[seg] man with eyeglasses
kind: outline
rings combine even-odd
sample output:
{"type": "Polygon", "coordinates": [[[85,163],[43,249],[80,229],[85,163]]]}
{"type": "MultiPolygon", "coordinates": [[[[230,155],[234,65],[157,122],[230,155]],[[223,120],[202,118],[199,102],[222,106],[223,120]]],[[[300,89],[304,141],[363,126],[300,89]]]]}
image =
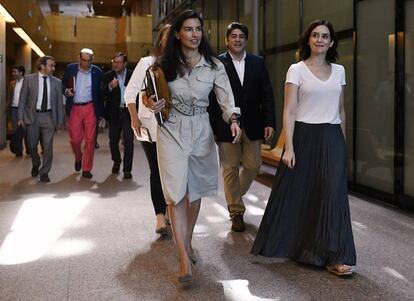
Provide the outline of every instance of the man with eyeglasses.
{"type": "Polygon", "coordinates": [[[125,102],[124,93],[127,85],[132,74],[131,70],[127,69],[127,54],[118,51],[113,57],[111,61],[112,69],[104,74],[101,88],[102,98],[105,104],[104,115],[109,124],[109,140],[112,162],[113,160],[112,174],[118,174],[120,170],[121,160],[121,156],[119,148],[119,144],[122,132],[123,145],[124,145],[123,167],[124,179],[132,179],[131,173],[133,160],[134,148],[134,135],[131,126],[131,120],[128,109],[125,102]]]}
{"type": "Polygon", "coordinates": [[[66,113],[68,118],[67,125],[71,146],[75,156],[75,171],[80,171],[82,168],[82,177],[90,179],[92,175],[91,171],[93,166],[93,161],[95,148],[96,126],[103,110],[103,105],[100,96],[100,87],[102,79],[102,70],[98,67],[92,64],[94,54],[92,50],[88,48],[84,48],[80,51],[79,62],[69,64],[65,70],[62,82],[63,84],[63,92],[67,98],[66,105],[66,113]],[[83,140],[85,140],[83,152],[81,146],[83,140]]]}

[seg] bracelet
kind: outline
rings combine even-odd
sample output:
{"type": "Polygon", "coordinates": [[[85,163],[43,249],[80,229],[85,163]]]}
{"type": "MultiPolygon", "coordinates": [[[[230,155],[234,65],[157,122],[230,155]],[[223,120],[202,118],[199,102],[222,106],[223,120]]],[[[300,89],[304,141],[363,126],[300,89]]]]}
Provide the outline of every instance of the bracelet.
{"type": "Polygon", "coordinates": [[[232,119],[231,122],[231,124],[236,123],[240,128],[240,121],[236,119],[232,119]]]}

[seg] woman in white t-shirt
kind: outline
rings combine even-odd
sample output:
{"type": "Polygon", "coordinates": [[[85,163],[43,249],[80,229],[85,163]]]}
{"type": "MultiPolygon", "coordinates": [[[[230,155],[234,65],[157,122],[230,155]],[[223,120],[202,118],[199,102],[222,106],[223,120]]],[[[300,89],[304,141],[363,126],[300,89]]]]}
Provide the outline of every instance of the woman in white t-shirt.
{"type": "Polygon", "coordinates": [[[147,159],[148,164],[150,168],[150,187],[151,197],[156,217],[156,227],[155,232],[165,237],[168,233],[166,223],[166,213],[167,205],[163,194],[157,159],[156,143],[157,122],[154,114],[142,104],[142,95],[141,91],[144,86],[144,81],[147,69],[154,64],[157,56],[160,56],[164,49],[171,26],[170,24],[166,24],[160,29],[155,43],[154,52],[154,56],[149,56],[141,58],[134,70],[130,80],[125,90],[125,98],[131,117],[131,126],[137,135],[142,136],[141,129],[146,127],[153,142],[145,141],[140,141],[147,159]],[[139,100],[138,105],[138,114],[137,111],[136,101],[137,95],[139,100]]]}
{"type": "Polygon", "coordinates": [[[340,276],[352,274],[356,263],[356,255],[352,231],[347,191],[347,184],[345,131],[344,98],[345,72],[343,66],[334,63],[337,59],[337,40],[332,26],[328,21],[316,20],[309,25],[300,38],[299,45],[300,62],[291,65],[287,73],[285,88],[285,100],[283,118],[283,126],[285,133],[285,148],[281,164],[277,172],[271,194],[256,238],[252,250],[253,254],[271,257],[290,258],[296,261],[322,267],[340,276]]]}

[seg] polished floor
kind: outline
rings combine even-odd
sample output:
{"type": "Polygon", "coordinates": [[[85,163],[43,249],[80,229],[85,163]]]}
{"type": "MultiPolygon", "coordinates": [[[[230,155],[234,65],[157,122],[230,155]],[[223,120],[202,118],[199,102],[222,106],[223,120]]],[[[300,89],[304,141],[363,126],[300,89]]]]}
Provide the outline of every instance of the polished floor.
{"type": "Polygon", "coordinates": [[[199,259],[194,269],[195,281],[191,287],[181,287],[176,283],[177,258],[172,237],[161,238],[154,232],[155,220],[149,193],[149,170],[140,144],[136,142],[133,175],[133,180],[123,180],[121,175],[112,175],[107,133],[99,134],[100,146],[96,153],[92,180],[83,179],[73,168],[74,159],[67,141],[67,132],[60,132],[56,137],[53,167],[50,173],[51,183],[45,185],[30,177],[31,162],[30,158],[15,158],[7,149],[0,151],[0,300],[75,300],[243,300],[414,300],[414,217],[410,214],[350,196],[353,227],[358,258],[357,272],[352,278],[342,279],[323,270],[285,260],[259,258],[248,255],[271,189],[255,181],[245,198],[247,231],[243,233],[231,233],[222,188],[217,197],[204,199],[195,232],[194,243],[199,259]]]}

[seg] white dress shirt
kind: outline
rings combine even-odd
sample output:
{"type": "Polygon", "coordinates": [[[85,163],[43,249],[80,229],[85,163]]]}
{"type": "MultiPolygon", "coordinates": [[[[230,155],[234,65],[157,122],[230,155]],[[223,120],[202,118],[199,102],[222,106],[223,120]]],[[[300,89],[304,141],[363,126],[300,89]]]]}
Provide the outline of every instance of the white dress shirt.
{"type": "MultiPolygon", "coordinates": [[[[36,110],[41,110],[42,101],[43,95],[43,89],[44,81],[43,77],[46,76],[39,72],[38,74],[39,80],[39,86],[37,102],[36,106],[36,110]]],[[[50,78],[48,75],[46,80],[47,86],[47,100],[48,98],[47,110],[50,110],[51,108],[50,95],[50,78]]]]}
{"type": "Polygon", "coordinates": [[[22,86],[24,78],[23,77],[19,80],[16,80],[14,91],[13,98],[11,106],[14,107],[18,107],[19,103],[19,99],[22,86]]]}
{"type": "Polygon", "coordinates": [[[243,56],[239,59],[235,58],[229,50],[229,53],[232,59],[232,61],[237,73],[242,86],[243,86],[245,69],[245,63],[246,53],[244,50],[243,56]]]}

